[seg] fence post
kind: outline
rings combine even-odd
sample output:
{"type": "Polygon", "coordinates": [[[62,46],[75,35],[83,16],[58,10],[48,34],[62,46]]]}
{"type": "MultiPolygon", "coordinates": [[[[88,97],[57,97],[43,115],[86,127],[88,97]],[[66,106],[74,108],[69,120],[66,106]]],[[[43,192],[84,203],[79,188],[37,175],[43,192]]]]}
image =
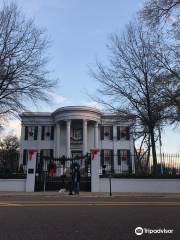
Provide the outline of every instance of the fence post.
{"type": "Polygon", "coordinates": [[[36,164],[37,150],[28,150],[28,154],[27,169],[26,187],[26,192],[34,192],[35,186],[35,180],[36,168],[36,164]]]}
{"type": "Polygon", "coordinates": [[[91,158],[91,192],[98,192],[100,191],[99,186],[100,181],[99,177],[100,165],[100,156],[99,151],[94,157],[94,159],[91,158]]]}

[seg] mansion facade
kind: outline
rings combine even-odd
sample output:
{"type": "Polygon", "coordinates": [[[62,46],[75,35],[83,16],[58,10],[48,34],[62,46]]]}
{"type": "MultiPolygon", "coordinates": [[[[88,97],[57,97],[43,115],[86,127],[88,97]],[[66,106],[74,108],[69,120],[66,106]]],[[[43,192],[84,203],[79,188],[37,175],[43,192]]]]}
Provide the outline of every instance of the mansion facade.
{"type": "Polygon", "coordinates": [[[131,172],[135,171],[133,154],[134,156],[134,146],[131,128],[133,123],[132,120],[124,120],[120,115],[111,113],[104,113],[95,108],[82,106],[70,106],[66,107],[62,107],[51,113],[41,112],[24,112],[20,115],[21,119],[21,157],[20,164],[26,167],[28,158],[27,154],[29,149],[34,149],[45,156],[56,158],[62,157],[63,155],[69,158],[76,156],[83,156],[91,152],[92,149],[99,149],[100,154],[99,154],[101,166],[108,165],[109,161],[113,162],[114,169],[120,169],[125,172],[130,170],[131,172]]]}

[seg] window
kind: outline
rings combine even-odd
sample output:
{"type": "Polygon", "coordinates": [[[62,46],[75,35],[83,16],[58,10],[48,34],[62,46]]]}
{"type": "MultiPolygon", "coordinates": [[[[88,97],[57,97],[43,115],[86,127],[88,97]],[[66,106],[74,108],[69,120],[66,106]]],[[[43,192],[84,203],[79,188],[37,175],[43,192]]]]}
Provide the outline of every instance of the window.
{"type": "Polygon", "coordinates": [[[113,140],[113,126],[101,126],[101,140],[113,140]]]}
{"type": "Polygon", "coordinates": [[[118,150],[118,165],[122,165],[120,164],[125,163],[129,164],[130,162],[130,150],[122,149],[120,150],[118,150]]]}
{"type": "Polygon", "coordinates": [[[41,135],[41,140],[54,140],[54,126],[42,126],[41,135]]]}
{"type": "Polygon", "coordinates": [[[130,138],[129,127],[125,126],[127,127],[122,127],[118,126],[117,129],[117,139],[120,140],[129,140],[130,138]]]}
{"type": "Polygon", "coordinates": [[[114,169],[114,161],[113,150],[109,149],[103,149],[105,150],[101,150],[101,165],[103,169],[105,166],[106,170],[114,169]]]}
{"type": "Polygon", "coordinates": [[[40,156],[48,157],[52,157],[53,159],[53,149],[41,149],[40,154],[42,155],[40,156]]]}
{"type": "Polygon", "coordinates": [[[37,140],[38,138],[38,126],[25,126],[25,138],[23,139],[28,140],[37,140]]]}

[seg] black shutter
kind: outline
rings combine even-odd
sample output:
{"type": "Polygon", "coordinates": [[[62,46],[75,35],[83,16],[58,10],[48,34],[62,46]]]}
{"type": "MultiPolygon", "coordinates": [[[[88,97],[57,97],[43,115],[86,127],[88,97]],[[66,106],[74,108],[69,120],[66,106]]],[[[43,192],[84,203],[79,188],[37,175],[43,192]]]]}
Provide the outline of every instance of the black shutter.
{"type": "Polygon", "coordinates": [[[118,165],[121,165],[121,159],[120,150],[117,150],[118,160],[118,165]]]}
{"type": "Polygon", "coordinates": [[[126,140],[129,140],[130,138],[130,134],[129,127],[126,127],[126,140]]]}
{"type": "Polygon", "coordinates": [[[117,140],[120,140],[120,128],[121,127],[117,126],[117,140]]]}
{"type": "Polygon", "coordinates": [[[25,166],[27,163],[27,150],[24,149],[23,152],[23,165],[25,166]]]}
{"type": "Polygon", "coordinates": [[[114,171],[114,151],[112,150],[110,150],[111,154],[111,173],[115,172],[114,171]]]}
{"type": "Polygon", "coordinates": [[[113,140],[113,126],[110,126],[110,140],[113,140]]]}
{"type": "Polygon", "coordinates": [[[127,150],[127,163],[129,166],[131,158],[130,151],[130,150],[127,150]]]}
{"type": "Polygon", "coordinates": [[[38,126],[33,127],[35,128],[34,133],[34,140],[37,140],[38,132],[38,126]]]}
{"type": "Polygon", "coordinates": [[[42,148],[40,151],[40,158],[42,158],[44,154],[44,150],[42,148]]]}
{"type": "Polygon", "coordinates": [[[50,157],[53,158],[53,149],[50,149],[50,157]]]}
{"type": "Polygon", "coordinates": [[[54,126],[51,126],[51,134],[50,139],[53,140],[54,140],[54,126]]]}
{"type": "Polygon", "coordinates": [[[101,150],[101,156],[100,154],[101,163],[101,167],[103,167],[104,163],[104,150],[101,150]]]}
{"type": "Polygon", "coordinates": [[[28,126],[25,126],[25,138],[23,139],[28,140],[28,126]]]}
{"type": "Polygon", "coordinates": [[[104,126],[101,126],[101,140],[104,140],[104,126]]]}
{"type": "Polygon", "coordinates": [[[41,140],[44,140],[45,134],[45,126],[42,126],[41,133],[41,140]]]}
{"type": "Polygon", "coordinates": [[[129,170],[129,173],[131,173],[131,168],[132,170],[131,163],[131,157],[130,150],[127,150],[127,162],[129,170]]]}

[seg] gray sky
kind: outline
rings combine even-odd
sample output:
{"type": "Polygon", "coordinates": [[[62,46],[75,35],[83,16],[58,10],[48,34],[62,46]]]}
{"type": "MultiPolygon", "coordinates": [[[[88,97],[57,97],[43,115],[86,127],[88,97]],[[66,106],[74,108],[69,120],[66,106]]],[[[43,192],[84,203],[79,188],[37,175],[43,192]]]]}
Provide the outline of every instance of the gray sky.
{"type": "MultiPolygon", "coordinates": [[[[106,44],[108,43],[108,38],[112,32],[121,32],[126,24],[130,21],[143,4],[144,0],[88,0],[30,0],[15,0],[27,17],[33,17],[37,25],[38,26],[46,28],[50,39],[51,39],[51,46],[49,53],[51,60],[48,67],[52,72],[52,76],[59,79],[58,87],[52,97],[54,103],[50,106],[41,103],[38,107],[33,106],[29,106],[32,111],[52,111],[61,106],[74,105],[97,105],[87,96],[87,92],[93,94],[98,84],[89,76],[89,68],[95,66],[96,59],[105,61],[107,54],[106,44]]],[[[179,130],[172,131],[168,128],[163,136],[164,150],[166,149],[166,152],[180,152],[180,145],[179,130]]],[[[10,128],[8,129],[15,130],[19,135],[19,123],[16,119],[10,122],[10,128]]],[[[4,2],[0,0],[0,6],[4,2]]]]}

